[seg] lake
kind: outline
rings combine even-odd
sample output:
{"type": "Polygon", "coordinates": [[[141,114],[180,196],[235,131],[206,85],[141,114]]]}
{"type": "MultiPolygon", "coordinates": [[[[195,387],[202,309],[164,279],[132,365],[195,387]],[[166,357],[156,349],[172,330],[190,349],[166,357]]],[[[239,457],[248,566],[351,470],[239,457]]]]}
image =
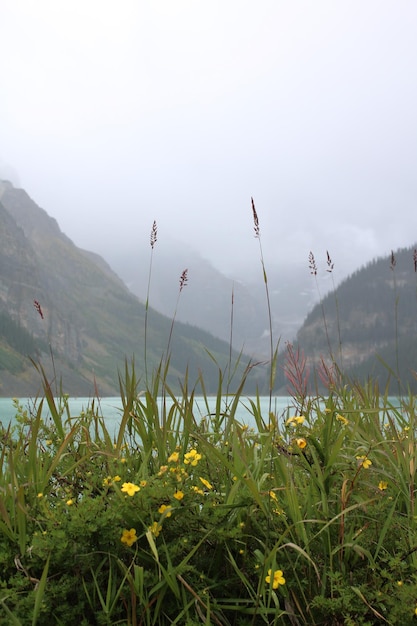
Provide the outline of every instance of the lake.
{"type": "MultiPolygon", "coordinates": [[[[121,402],[120,397],[106,397],[99,400],[99,412],[104,418],[109,431],[115,430],[120,422],[121,412],[121,402]]],[[[14,420],[16,412],[12,398],[0,398],[0,421],[5,427],[14,420]]],[[[287,417],[288,409],[295,405],[292,397],[282,396],[275,396],[272,400],[272,410],[278,417],[282,416],[287,417]]],[[[242,397],[236,416],[240,422],[253,426],[255,425],[253,418],[250,412],[250,399],[255,400],[255,398],[246,397],[242,397]]],[[[69,398],[68,403],[71,417],[76,417],[91,405],[91,398],[69,398]]],[[[207,413],[205,402],[203,397],[195,397],[194,402],[195,416],[197,420],[204,417],[207,413]]],[[[266,422],[268,418],[269,402],[269,397],[260,397],[261,409],[266,422]]],[[[34,400],[29,398],[19,399],[20,404],[29,412],[34,412],[34,400]]],[[[215,412],[216,397],[209,397],[209,404],[211,412],[215,412]]],[[[45,420],[49,415],[49,410],[45,402],[43,413],[45,420]]],[[[95,400],[95,406],[97,406],[97,400],[95,400]]]]}

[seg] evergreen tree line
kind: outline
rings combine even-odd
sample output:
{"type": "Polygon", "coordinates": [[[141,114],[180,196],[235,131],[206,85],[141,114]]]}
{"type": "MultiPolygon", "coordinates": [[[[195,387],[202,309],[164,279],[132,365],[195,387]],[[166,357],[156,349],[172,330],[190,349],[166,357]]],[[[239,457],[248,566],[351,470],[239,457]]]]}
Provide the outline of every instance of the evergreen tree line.
{"type": "Polygon", "coordinates": [[[38,343],[34,338],[32,334],[27,331],[20,323],[14,320],[8,313],[3,311],[4,312],[0,312],[0,339],[4,341],[12,348],[22,355],[27,356],[27,355],[34,356],[38,353],[40,347],[38,343]]]}

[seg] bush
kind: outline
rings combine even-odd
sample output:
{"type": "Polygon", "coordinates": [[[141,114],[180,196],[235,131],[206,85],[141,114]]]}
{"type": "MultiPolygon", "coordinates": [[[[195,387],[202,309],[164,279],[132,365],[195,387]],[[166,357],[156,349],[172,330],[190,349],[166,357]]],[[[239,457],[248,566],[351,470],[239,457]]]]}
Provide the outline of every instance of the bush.
{"type": "Polygon", "coordinates": [[[258,397],[245,402],[252,428],[237,420],[236,411],[242,399],[244,380],[236,397],[225,396],[220,379],[215,413],[208,412],[197,421],[194,395],[186,390],[179,399],[164,386],[138,395],[133,369],[126,376],[120,391],[123,407],[118,433],[111,437],[96,404],[75,419],[69,413],[65,396],[55,401],[45,383],[45,395],[31,416],[16,404],[17,424],[2,431],[0,506],[0,623],[84,625],[121,624],[308,624],[323,625],[414,624],[417,597],[415,525],[415,409],[413,397],[396,407],[370,387],[342,386],[321,397],[302,398],[303,413],[262,416],[258,397]]]}

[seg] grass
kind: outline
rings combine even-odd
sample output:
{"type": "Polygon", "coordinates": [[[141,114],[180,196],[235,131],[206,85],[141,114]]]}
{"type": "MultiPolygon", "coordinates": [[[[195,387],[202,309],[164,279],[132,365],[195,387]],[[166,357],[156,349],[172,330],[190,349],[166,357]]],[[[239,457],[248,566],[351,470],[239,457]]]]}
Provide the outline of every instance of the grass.
{"type": "MultiPolygon", "coordinates": [[[[245,398],[246,379],[254,365],[249,362],[232,396],[229,392],[231,374],[239,371],[231,363],[219,370],[215,405],[205,391],[203,371],[197,384],[204,395],[197,408],[194,388],[184,374],[180,394],[174,393],[167,382],[174,317],[168,347],[158,369],[142,381],[137,379],[134,362],[127,363],[119,378],[122,410],[117,432],[109,432],[97,397],[81,415],[71,415],[66,395],[55,395],[43,367],[37,365],[44,391],[29,411],[16,403],[16,425],[0,428],[0,624],[37,625],[217,625],[337,626],[412,625],[417,616],[416,400],[406,393],[395,403],[370,380],[363,385],[327,370],[327,390],[323,393],[308,392],[308,370],[303,352],[288,344],[286,370],[294,407],[284,414],[262,413],[260,397],[245,398]],[[244,406],[249,419],[238,419],[244,406]]],[[[271,343],[271,373],[276,354],[271,343]]],[[[266,272],[261,258],[267,295],[266,272]]]]}
{"type": "Polygon", "coordinates": [[[53,399],[45,379],[45,394],[32,415],[17,406],[18,425],[2,430],[0,501],[1,619],[18,624],[330,624],[412,624],[415,618],[417,583],[415,573],[417,564],[415,479],[415,400],[411,396],[396,407],[373,387],[351,386],[305,401],[303,415],[274,416],[272,425],[258,410],[259,401],[244,402],[257,427],[252,430],[234,416],[244,397],[244,380],[234,400],[224,405],[223,378],[220,372],[216,410],[196,420],[193,390],[171,397],[170,408],[161,407],[152,389],[139,396],[133,365],[121,377],[122,414],[118,432],[111,437],[96,404],[81,416],[70,416],[65,398],[53,399]],[[283,583],[272,587],[275,572],[283,583]]]}

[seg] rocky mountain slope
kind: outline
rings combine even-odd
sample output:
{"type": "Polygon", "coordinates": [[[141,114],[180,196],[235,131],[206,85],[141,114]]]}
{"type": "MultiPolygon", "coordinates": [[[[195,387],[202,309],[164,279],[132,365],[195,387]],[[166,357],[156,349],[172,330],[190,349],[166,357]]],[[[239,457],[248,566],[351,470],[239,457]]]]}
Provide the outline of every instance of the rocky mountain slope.
{"type": "MultiPolygon", "coordinates": [[[[145,306],[128,289],[101,257],[78,248],[61,232],[57,222],[35,203],[23,189],[16,189],[8,181],[0,181],[0,228],[2,244],[0,251],[0,395],[7,396],[35,394],[39,388],[39,376],[28,357],[41,361],[57,386],[62,378],[63,391],[75,395],[92,395],[98,387],[100,395],[112,395],[118,392],[118,370],[123,369],[125,359],[135,358],[136,371],[145,379],[145,306]]],[[[225,368],[229,357],[229,344],[189,325],[175,322],[171,342],[170,381],[175,387],[188,368],[190,381],[194,382],[202,370],[208,390],[217,388],[217,368],[207,351],[225,368]]],[[[172,320],[149,308],[146,349],[148,372],[152,372],[166,356],[172,320]]]]}

